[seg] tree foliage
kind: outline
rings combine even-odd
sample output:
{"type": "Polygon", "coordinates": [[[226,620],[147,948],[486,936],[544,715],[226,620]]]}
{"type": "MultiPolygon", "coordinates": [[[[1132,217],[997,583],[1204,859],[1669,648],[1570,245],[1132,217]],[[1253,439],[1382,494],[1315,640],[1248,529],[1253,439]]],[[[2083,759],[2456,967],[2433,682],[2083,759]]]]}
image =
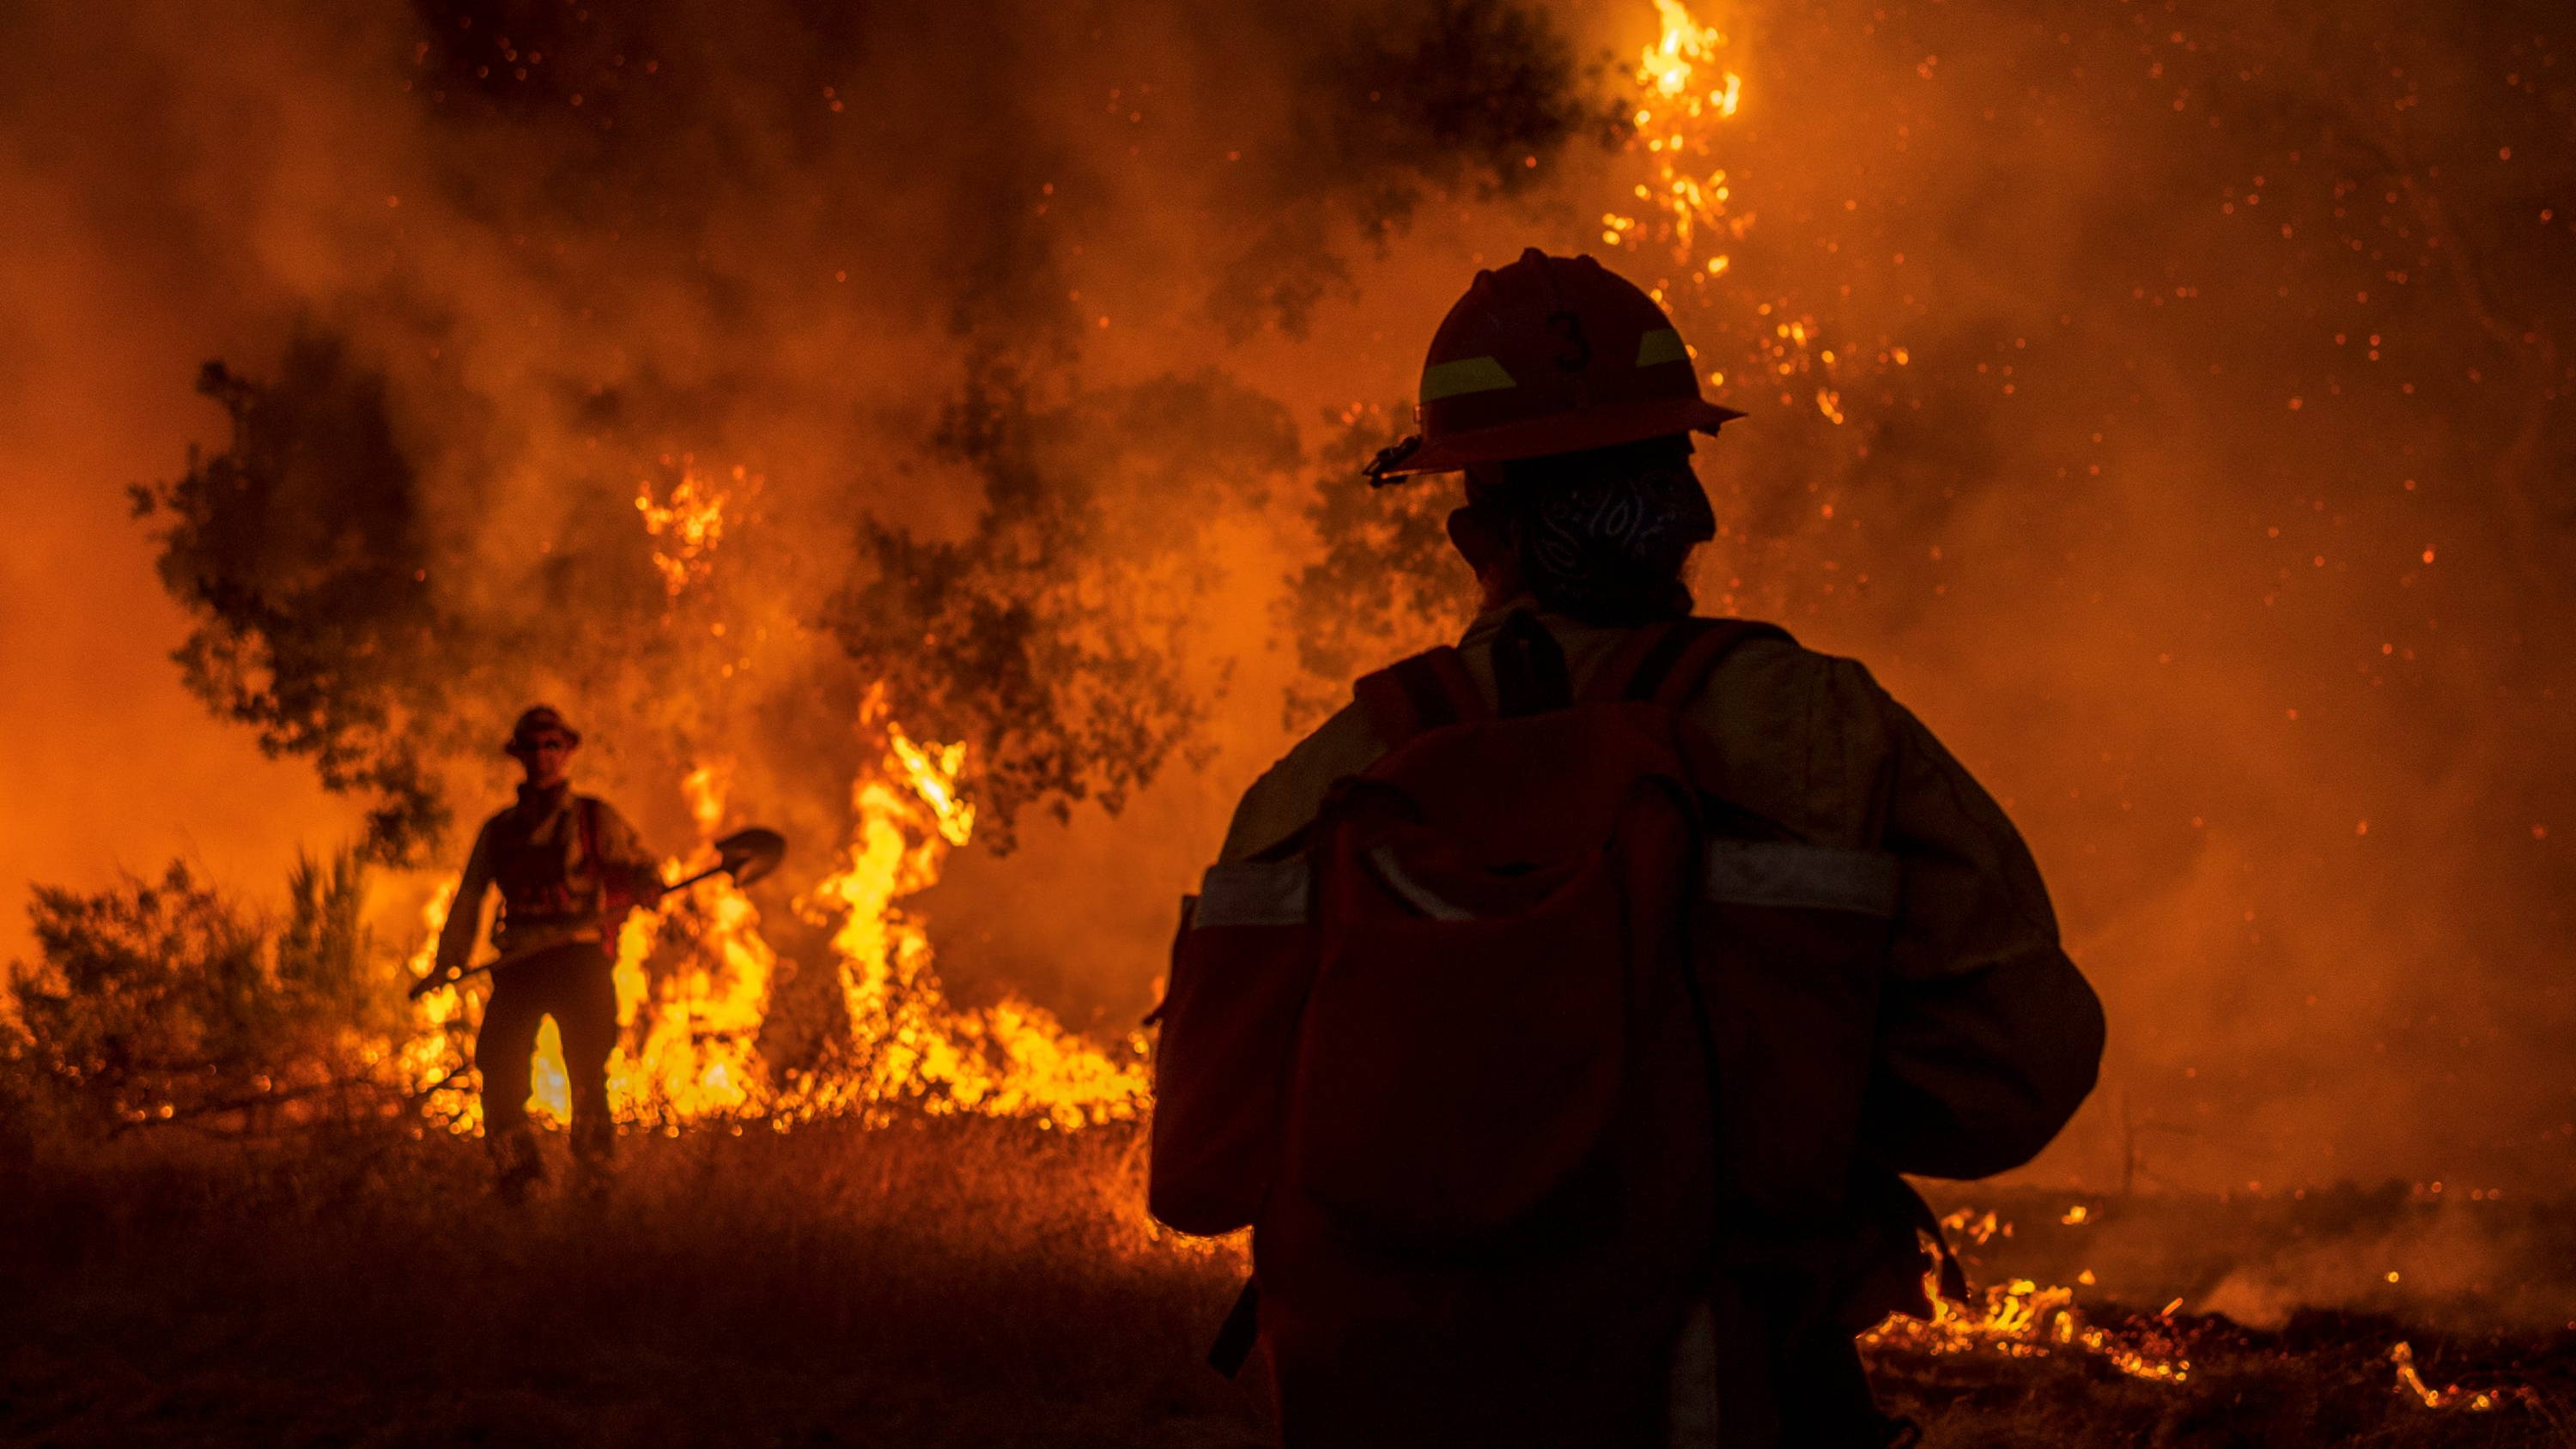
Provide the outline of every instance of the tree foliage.
{"type": "Polygon", "coordinates": [[[362,922],[367,868],[352,850],[324,862],[301,858],[290,877],[289,905],[282,921],[248,909],[175,861],[156,880],[133,876],[94,894],[38,885],[31,910],[39,957],[13,968],[6,992],[20,1028],[18,1075],[47,1089],[68,1115],[96,1130],[263,1110],[369,1082],[403,1014],[398,966],[362,922]]]}
{"type": "Polygon", "coordinates": [[[1405,231],[1429,198],[1515,198],[1554,174],[1559,154],[1586,141],[1615,146],[1630,131],[1624,108],[1594,70],[1588,73],[1551,12],[1512,0],[1437,0],[1425,6],[1372,6],[1337,25],[1303,7],[1282,10],[1300,101],[1290,144],[1278,147],[1254,186],[1260,197],[1213,289],[1213,310],[1240,336],[1270,324],[1300,335],[1326,298],[1356,299],[1358,289],[1338,238],[1345,225],[1378,247],[1405,231]]]}
{"type": "Polygon", "coordinates": [[[180,480],[134,490],[137,514],[156,527],[162,583],[197,621],[177,655],[187,687],[220,716],[251,725],[269,755],[310,757],[325,788],[369,800],[368,848],[388,862],[405,862],[437,837],[448,819],[416,725],[439,714],[439,687],[450,666],[452,631],[437,614],[428,585],[431,550],[412,466],[393,435],[383,377],[356,364],[338,342],[308,332],[291,344],[274,383],[253,382],[212,361],[201,371],[196,390],[226,408],[231,444],[213,456],[194,452],[180,480]]]}
{"type": "Polygon", "coordinates": [[[1474,596],[1466,571],[1447,541],[1446,517],[1460,502],[1456,488],[1439,479],[1408,479],[1387,487],[1370,487],[1357,466],[1399,435],[1398,410],[1364,406],[1344,414],[1342,435],[1323,449],[1305,513],[1321,547],[1318,556],[1292,575],[1279,609],[1281,629],[1295,640],[1298,661],[1312,681],[1291,686],[1285,703],[1288,726],[1301,729],[1343,698],[1348,680],[1413,650],[1456,637],[1472,616],[1474,596]]]}
{"type": "Polygon", "coordinates": [[[857,578],[834,599],[829,619],[850,657],[916,729],[974,744],[975,786],[988,840],[1007,849],[1018,812],[1037,803],[1064,814],[1072,803],[1094,798],[1113,812],[1194,737],[1206,704],[1190,673],[1184,625],[1219,571],[1209,555],[1209,528],[1222,509],[1256,500],[1270,478],[1293,469],[1300,458],[1295,431],[1279,406],[1214,374],[1165,379],[1048,408],[1035,405],[1012,372],[985,369],[942,423],[938,451],[979,479],[983,507],[963,539],[928,539],[872,520],[861,524],[857,578]]]}

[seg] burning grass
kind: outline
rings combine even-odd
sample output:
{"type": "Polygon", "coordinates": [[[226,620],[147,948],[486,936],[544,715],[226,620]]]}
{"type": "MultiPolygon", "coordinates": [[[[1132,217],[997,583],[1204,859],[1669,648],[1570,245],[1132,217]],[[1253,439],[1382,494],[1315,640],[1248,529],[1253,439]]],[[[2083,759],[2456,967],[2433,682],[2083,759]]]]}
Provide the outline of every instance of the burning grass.
{"type": "MultiPolygon", "coordinates": [[[[1199,1361],[1242,1269],[1237,1250],[1161,1235],[1140,1214],[1141,1141],[1123,1124],[1067,1135],[1005,1120],[911,1114],[884,1125],[712,1126],[628,1139],[618,1190],[603,1204],[552,1195],[515,1214],[489,1201],[478,1144],[435,1132],[366,1129],[241,1144],[142,1133],[73,1158],[42,1149],[1,1207],[0,1440],[54,1444],[567,1444],[1248,1445],[1266,1442],[1269,1420],[1256,1374],[1228,1385],[1199,1361]]],[[[2569,1331],[2476,1332],[2356,1310],[2302,1310],[2269,1331],[2087,1295],[1882,1338],[1871,1351],[1891,1401],[1926,1424],[1928,1445],[2537,1445],[2576,1442],[2561,1426],[2576,1395],[2569,1331]],[[2138,1375],[2121,1354],[2188,1359],[2187,1375],[2138,1375]],[[2391,1353],[2399,1341],[2425,1393],[2410,1392],[2391,1353]]],[[[2132,1213],[2133,1252],[2159,1233],[2208,1243],[2210,1217],[2248,1206],[2184,1202],[2132,1213]]],[[[1980,1248],[2008,1299],[2015,1267],[2053,1257],[2054,1231],[1980,1248]]],[[[2282,1245],[2238,1233],[2222,1247],[2253,1260],[2282,1245]]]]}

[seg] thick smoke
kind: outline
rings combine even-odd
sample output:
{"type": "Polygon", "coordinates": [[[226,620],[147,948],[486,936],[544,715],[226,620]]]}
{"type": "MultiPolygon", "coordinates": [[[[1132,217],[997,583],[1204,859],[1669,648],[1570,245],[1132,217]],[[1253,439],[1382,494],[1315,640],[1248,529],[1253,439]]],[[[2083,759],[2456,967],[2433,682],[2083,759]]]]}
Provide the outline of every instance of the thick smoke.
{"type": "MultiPolygon", "coordinates": [[[[735,806],[789,826],[809,880],[848,831],[848,782],[882,755],[881,723],[972,746],[982,840],[1007,847],[1025,807],[1119,806],[1178,759],[1205,759],[1229,661],[1192,611],[1228,582],[1266,584],[1278,540],[1260,505],[1301,476],[1297,411],[1222,370],[1228,339],[1296,327],[1319,295],[1435,195],[1495,199],[1531,189],[1529,156],[1617,133],[1550,19],[1509,5],[1464,2],[1387,19],[1362,8],[1235,13],[1213,29],[1195,9],[971,14],[944,8],[424,6],[402,24],[319,6],[287,22],[246,14],[204,20],[227,44],[201,48],[197,21],[139,22],[84,43],[174,80],[150,143],[60,159],[67,179],[182,169],[150,202],[240,250],[180,258],[207,288],[259,296],[209,342],[200,390],[229,413],[230,436],[138,495],[167,590],[193,614],[180,674],[206,705],[358,802],[369,847],[391,862],[439,861],[505,778],[494,748],[511,712],[543,696],[592,727],[587,769],[665,842],[688,837],[677,780],[702,765],[730,783],[735,806]],[[218,115],[228,132],[182,161],[172,135],[218,115]]],[[[1132,938],[1066,954],[1088,975],[1132,938]]],[[[148,238],[119,239],[119,265],[153,256],[148,238]]],[[[63,45],[38,15],[26,50],[63,45]]]]}
{"type": "MultiPolygon", "coordinates": [[[[300,767],[258,775],[149,654],[268,607],[328,665],[303,704],[236,696],[217,634],[188,658],[210,701],[339,777],[391,817],[434,826],[431,794],[469,821],[504,781],[493,731],[529,697],[551,696],[592,729],[589,773],[676,845],[681,770],[730,760],[738,805],[831,841],[873,709],[928,737],[975,742],[994,807],[1024,806],[1015,856],[964,855],[928,905],[950,969],[1122,1025],[1146,994],[1170,907],[1250,774],[1356,670],[1455,623],[1435,482],[1369,499],[1349,469],[1399,426],[1422,343],[1475,264],[1582,249],[1667,292],[1720,397],[1755,414],[1699,454],[1726,530],[1700,575],[1703,607],[1777,617],[1813,646],[1863,658],[2012,804],[2115,1020],[2105,1092],[2039,1172],[2103,1185],[2268,1186],[2381,1174],[2554,1188],[2570,1180],[2568,777],[2569,310],[2576,258],[2576,97],[2549,6],[2490,5],[2431,34],[2407,11],[2283,4],[1709,3],[1743,107],[1709,129],[1728,221],[1683,259],[1643,231],[1601,236],[1659,173],[1626,66],[1658,30],[1654,4],[874,6],[207,5],[119,16],[41,4],[0,23],[0,195],[34,224],[0,237],[19,289],[3,467],[36,510],[8,561],[12,813],[146,865],[181,819],[220,863],[340,827],[300,767]],[[385,466],[353,473],[338,446],[278,459],[269,500],[163,558],[194,625],[173,624],[118,490],[227,477],[225,416],[186,394],[205,360],[291,411],[342,417],[385,466]],[[57,699],[117,704],[118,781],[75,793],[89,741],[57,699]],[[641,524],[716,493],[726,501],[713,542],[641,524]]],[[[13,846],[17,873],[63,879],[47,855],[13,846]]]]}
{"type": "Polygon", "coordinates": [[[1759,415],[1709,455],[1736,517],[1706,590],[1870,663],[2010,802],[2050,874],[2070,942],[2110,1001],[2115,1040],[2104,1093],[2044,1169],[2106,1183],[2281,1186],[2353,1175],[2563,1186],[2570,1162],[2568,855],[2568,563],[2576,561],[2567,370],[2576,86],[2553,46],[2563,18],[2540,6],[2497,6],[2437,35],[2403,19],[2346,9],[2169,5],[1780,9],[1749,27],[1747,84],[1761,84],[1732,179],[1760,216],[1711,319],[1776,327],[1786,312],[1841,356],[1827,377],[1729,389],[1759,415]],[[1904,366],[1845,368],[1901,346],[1904,366]]]}

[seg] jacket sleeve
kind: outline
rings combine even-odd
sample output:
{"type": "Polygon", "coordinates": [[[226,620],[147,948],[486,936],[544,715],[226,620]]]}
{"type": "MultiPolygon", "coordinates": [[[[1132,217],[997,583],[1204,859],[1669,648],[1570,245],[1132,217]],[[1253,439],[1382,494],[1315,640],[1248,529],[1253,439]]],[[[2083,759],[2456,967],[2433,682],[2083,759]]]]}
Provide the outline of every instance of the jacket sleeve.
{"type": "Polygon", "coordinates": [[[1335,781],[1368,768],[1385,750],[1360,707],[1350,704],[1332,716],[1256,781],[1242,798],[1233,817],[1219,859],[1226,864],[1250,859],[1289,840],[1315,820],[1335,781]]]}
{"type": "Polygon", "coordinates": [[[491,883],[489,844],[491,827],[488,823],[479,831],[441,928],[437,950],[437,971],[447,975],[463,969],[470,962],[483,914],[483,905],[491,883]]]}
{"type": "Polygon", "coordinates": [[[659,897],[664,885],[660,868],[636,830],[615,808],[602,800],[594,805],[598,813],[598,868],[611,893],[613,906],[649,905],[659,897]]]}
{"type": "Polygon", "coordinates": [[[1998,804],[1911,714],[1882,694],[1893,746],[1884,839],[1900,859],[1902,890],[1890,975],[1881,1001],[1879,1054],[1861,1128],[1864,1151],[1886,1168],[1948,1179],[1983,1177],[2028,1162],[2056,1135],[2094,1086],[2104,1043],[2104,1018],[2096,996],[2063,949],[2046,891],[2030,852],[1998,804]]]}

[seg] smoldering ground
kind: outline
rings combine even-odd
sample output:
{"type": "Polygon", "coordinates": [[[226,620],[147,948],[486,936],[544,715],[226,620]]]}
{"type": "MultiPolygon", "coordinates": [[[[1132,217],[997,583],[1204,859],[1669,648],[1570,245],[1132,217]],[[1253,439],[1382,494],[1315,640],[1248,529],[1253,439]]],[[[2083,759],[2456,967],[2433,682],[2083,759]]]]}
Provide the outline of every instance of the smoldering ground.
{"type": "Polygon", "coordinates": [[[285,841],[393,821],[430,860],[436,803],[470,813],[499,786],[494,726],[537,694],[596,722],[588,769],[666,838],[686,833],[678,775],[728,758],[737,802],[825,842],[840,834],[870,691],[912,731],[975,745],[990,819],[1017,814],[1018,853],[966,856],[926,907],[957,980],[1024,983],[1079,1019],[1123,1024],[1147,997],[1170,900],[1214,845],[1229,794],[1282,744],[1282,690],[1322,698],[1299,659],[1364,664],[1429,636],[1441,586],[1365,566],[1387,535],[1424,542],[1430,496],[1356,501],[1349,466],[1400,419],[1420,345],[1475,261],[1585,248],[1665,291],[1720,396],[1755,413],[1700,453],[1727,532],[1703,565],[1703,603],[1782,619],[1812,645],[1865,658],[2012,804],[2116,1023],[2107,1087],[2040,1176],[2237,1189],[2392,1175],[2550,1192],[2569,1185],[2566,616],[2570,89],[2548,6],[2487,6],[2445,22],[2351,7],[1995,4],[1784,4],[1699,13],[1727,38],[1691,85],[1741,84],[1734,114],[1695,128],[1681,178],[1728,193],[1685,246],[1662,209],[1673,101],[1635,71],[1664,20],[1651,4],[1149,7],[527,6],[21,8],[5,24],[12,335],[8,470],[32,518],[12,535],[12,872],[49,880],[164,855],[176,821],[217,869],[262,881],[285,841]],[[269,484],[126,520],[124,485],[225,477],[226,418],[187,389],[215,357],[276,409],[269,484]],[[642,526],[687,489],[725,499],[714,543],[642,526]],[[155,655],[205,630],[193,705],[155,655]],[[242,773],[262,730],[295,767],[242,773]],[[345,806],[312,793],[313,766],[341,770],[345,806]]]}
{"type": "MultiPolygon", "coordinates": [[[[546,1200],[515,1214],[488,1200],[474,1143],[369,1130],[295,1143],[124,1142],[54,1165],[31,1189],[0,1199],[0,1280],[21,1312],[0,1321],[0,1425],[14,1438],[55,1444],[228,1443],[835,1444],[1250,1445],[1269,1441],[1259,1374],[1231,1383],[1205,1370],[1199,1353],[1242,1268],[1231,1245],[1157,1238],[1139,1215],[1136,1145],[1116,1130],[1045,1138],[1012,1124],[953,1119],[861,1131],[844,1122],[792,1133],[706,1131],[630,1143],[622,1191],[607,1204],[546,1200]]],[[[2009,1203],[2020,1237],[1961,1238],[2002,1291],[2019,1270],[2071,1275],[2107,1227],[2148,1247],[2119,1293],[2068,1321],[2052,1309],[2000,1339],[2015,1352],[1932,1352],[1900,1342],[1871,1347],[1883,1392],[1940,1446],[2342,1444],[2512,1447],[2551,1444],[2572,1384],[2563,1338],[2308,1309],[2263,1332],[2154,1305],[2211,1269],[2219,1236],[2242,1238],[2247,1219],[2210,1198],[2139,1198],[2136,1218],[2054,1228],[2060,1194],[2009,1203]],[[2439,1407],[2404,1389],[2391,1355],[2398,1341],[2439,1407]]],[[[2390,1203],[2312,1202],[2310,1226],[2389,1224],[2390,1203]]]]}

